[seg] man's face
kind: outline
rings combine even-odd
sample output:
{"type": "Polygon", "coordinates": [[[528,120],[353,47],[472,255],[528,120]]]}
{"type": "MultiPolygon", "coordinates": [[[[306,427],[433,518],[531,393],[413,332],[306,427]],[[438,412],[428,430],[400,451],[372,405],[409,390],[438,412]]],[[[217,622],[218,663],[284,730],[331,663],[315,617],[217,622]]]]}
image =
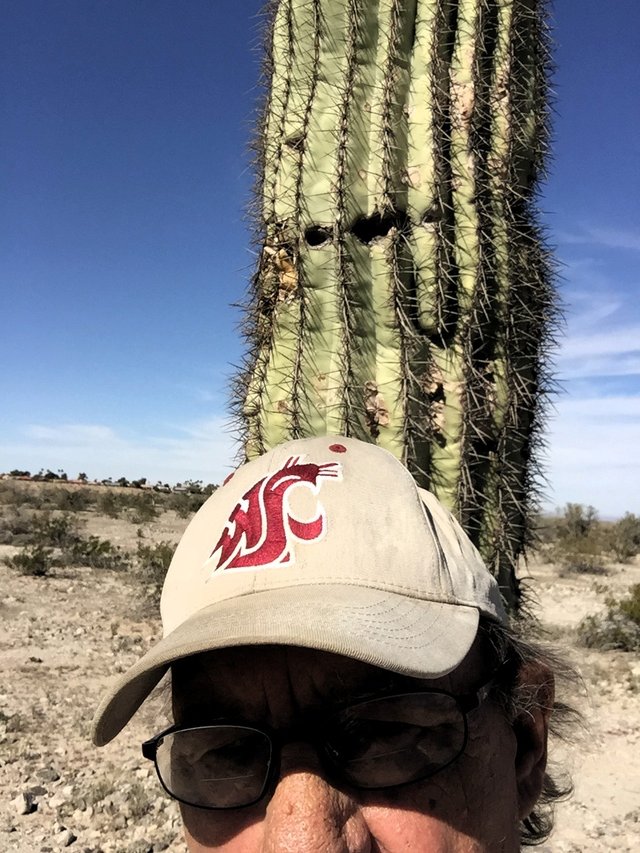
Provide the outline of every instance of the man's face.
{"type": "MultiPolygon", "coordinates": [[[[544,763],[543,744],[535,745],[535,723],[526,736],[528,747],[518,742],[502,711],[489,699],[469,715],[469,740],[464,754],[453,764],[427,780],[382,791],[364,791],[337,785],[326,778],[311,744],[290,743],[282,748],[280,774],[272,794],[253,806],[225,811],[210,811],[182,806],[189,851],[228,851],[232,853],[392,853],[424,851],[431,853],[513,853],[519,850],[518,820],[530,811],[532,801],[530,769],[544,763]]],[[[433,682],[398,678],[383,670],[336,655],[292,647],[256,647],[231,649],[189,659],[173,669],[174,711],[176,724],[205,724],[221,715],[276,729],[291,727],[307,709],[334,705],[389,687],[403,691],[439,688],[461,696],[476,689],[486,676],[477,646],[453,674],[433,682]]]]}

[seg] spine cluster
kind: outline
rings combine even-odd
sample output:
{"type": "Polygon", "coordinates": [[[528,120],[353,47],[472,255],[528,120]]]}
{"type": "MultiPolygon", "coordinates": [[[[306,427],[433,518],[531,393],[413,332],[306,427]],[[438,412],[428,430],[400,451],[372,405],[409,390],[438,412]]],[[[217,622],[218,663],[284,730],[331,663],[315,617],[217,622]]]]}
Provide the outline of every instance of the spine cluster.
{"type": "Polygon", "coordinates": [[[547,145],[549,51],[543,0],[282,0],[273,4],[268,51],[268,94],[259,137],[260,183],[258,204],[261,254],[248,310],[250,351],[238,393],[248,458],[290,438],[330,433],[349,435],[378,443],[404,461],[421,484],[435,493],[458,517],[499,578],[506,600],[515,606],[519,595],[514,567],[530,536],[529,521],[536,500],[536,450],[540,443],[545,394],[549,386],[548,355],[555,319],[552,266],[537,223],[534,199],[547,145]]]}

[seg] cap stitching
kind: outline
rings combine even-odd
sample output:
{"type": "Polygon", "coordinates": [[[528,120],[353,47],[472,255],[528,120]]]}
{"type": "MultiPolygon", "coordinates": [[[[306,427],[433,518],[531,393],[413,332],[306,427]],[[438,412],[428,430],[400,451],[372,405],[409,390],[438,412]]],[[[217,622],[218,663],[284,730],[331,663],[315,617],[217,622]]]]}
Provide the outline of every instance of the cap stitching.
{"type": "Polygon", "coordinates": [[[473,601],[467,601],[461,598],[438,596],[425,597],[430,593],[421,594],[414,586],[392,583],[381,585],[373,585],[358,577],[349,577],[338,580],[334,578],[316,579],[308,582],[290,583],[270,586],[259,590],[248,590],[241,592],[236,591],[227,597],[216,599],[203,606],[200,610],[213,605],[235,600],[249,596],[289,589],[296,590],[303,588],[321,586],[345,586],[351,584],[362,589],[367,589],[378,592],[390,592],[409,593],[408,597],[417,600],[459,605],[464,604],[480,610],[480,603],[473,601]]]}

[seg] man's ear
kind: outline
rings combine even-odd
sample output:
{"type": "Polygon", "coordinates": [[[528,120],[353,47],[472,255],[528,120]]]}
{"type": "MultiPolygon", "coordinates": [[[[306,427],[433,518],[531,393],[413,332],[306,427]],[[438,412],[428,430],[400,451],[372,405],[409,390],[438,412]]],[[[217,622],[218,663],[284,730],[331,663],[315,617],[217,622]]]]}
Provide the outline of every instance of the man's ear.
{"type": "Polygon", "coordinates": [[[520,712],[513,723],[513,728],[517,742],[516,767],[516,779],[518,792],[519,818],[524,819],[531,813],[541,793],[544,781],[547,759],[547,742],[549,723],[554,701],[554,681],[552,672],[545,666],[537,663],[528,663],[523,665],[518,677],[518,691],[527,707],[520,712]]]}

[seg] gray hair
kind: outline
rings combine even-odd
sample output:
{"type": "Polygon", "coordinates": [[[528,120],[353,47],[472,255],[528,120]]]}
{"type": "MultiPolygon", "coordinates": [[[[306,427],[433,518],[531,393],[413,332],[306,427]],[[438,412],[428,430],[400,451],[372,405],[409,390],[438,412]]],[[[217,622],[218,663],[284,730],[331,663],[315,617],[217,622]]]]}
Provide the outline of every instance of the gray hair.
{"type": "MultiPolygon", "coordinates": [[[[502,707],[509,721],[513,724],[520,716],[541,708],[550,712],[550,737],[567,741],[571,739],[581,721],[581,716],[577,710],[561,699],[563,691],[581,682],[575,669],[555,650],[541,642],[523,641],[517,628],[511,629],[487,619],[481,618],[480,633],[491,650],[492,662],[498,673],[493,693],[496,700],[502,707]],[[547,669],[553,674],[556,686],[556,695],[550,708],[545,705],[547,701],[538,684],[527,683],[526,670],[532,667],[547,669]]],[[[547,768],[540,797],[533,810],[520,824],[522,846],[534,846],[546,840],[552,832],[554,821],[554,812],[556,803],[568,797],[573,792],[573,785],[567,773],[556,768],[547,768]]],[[[537,626],[524,621],[522,627],[535,632],[537,626]]]]}

